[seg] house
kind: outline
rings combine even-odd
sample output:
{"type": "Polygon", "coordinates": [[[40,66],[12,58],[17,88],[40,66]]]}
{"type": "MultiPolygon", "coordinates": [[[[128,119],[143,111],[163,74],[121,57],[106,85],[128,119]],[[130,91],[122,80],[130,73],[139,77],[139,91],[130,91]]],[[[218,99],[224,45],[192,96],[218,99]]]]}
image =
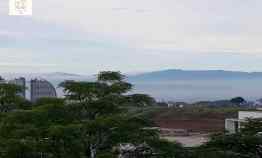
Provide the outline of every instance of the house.
{"type": "Polygon", "coordinates": [[[239,111],[238,114],[238,118],[236,119],[226,119],[225,122],[225,130],[232,134],[240,131],[242,127],[243,127],[245,122],[246,122],[248,118],[253,119],[262,118],[262,111],[260,110],[256,110],[258,111],[239,111]]]}
{"type": "Polygon", "coordinates": [[[187,104],[188,103],[182,102],[174,102],[170,101],[168,102],[167,103],[167,107],[170,108],[184,108],[187,104]]]}

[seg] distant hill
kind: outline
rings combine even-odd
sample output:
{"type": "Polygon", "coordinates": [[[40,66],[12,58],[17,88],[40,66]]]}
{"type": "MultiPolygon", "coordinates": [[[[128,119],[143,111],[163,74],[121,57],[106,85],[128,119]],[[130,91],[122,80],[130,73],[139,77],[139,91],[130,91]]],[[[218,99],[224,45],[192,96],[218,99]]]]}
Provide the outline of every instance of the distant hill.
{"type": "Polygon", "coordinates": [[[139,93],[146,93],[151,95],[159,100],[180,101],[186,102],[209,101],[229,99],[237,96],[241,96],[249,100],[256,100],[262,97],[262,72],[246,72],[234,71],[212,70],[205,70],[201,71],[197,70],[186,70],[170,69],[172,70],[167,70],[144,73],[129,76],[127,80],[134,85],[134,92],[139,93]]]}
{"type": "Polygon", "coordinates": [[[246,72],[234,71],[214,70],[205,70],[201,71],[197,70],[187,70],[171,69],[169,70],[157,71],[139,74],[137,75],[129,76],[129,80],[132,81],[161,81],[180,80],[203,80],[208,79],[206,80],[215,79],[257,79],[261,78],[262,80],[262,72],[246,72]]]}
{"type": "MultiPolygon", "coordinates": [[[[230,99],[237,96],[241,96],[248,100],[254,101],[262,97],[262,72],[254,72],[250,73],[246,72],[216,70],[192,71],[194,70],[181,70],[173,69],[171,70],[167,70],[144,73],[136,74],[137,75],[131,74],[127,75],[128,79],[134,86],[132,93],[145,93],[150,95],[158,100],[189,102],[205,101],[224,100],[230,99]]],[[[19,73],[5,73],[0,75],[6,79],[10,79],[20,77],[25,77],[29,81],[34,78],[38,78],[45,79],[49,81],[56,87],[60,83],[65,80],[87,81],[91,81],[95,79],[95,75],[89,75],[89,76],[60,72],[55,72],[53,73],[29,73],[25,74],[19,73]]],[[[62,90],[58,89],[59,96],[63,96],[62,90]]],[[[27,82],[28,86],[29,88],[29,82],[27,82]]]]}

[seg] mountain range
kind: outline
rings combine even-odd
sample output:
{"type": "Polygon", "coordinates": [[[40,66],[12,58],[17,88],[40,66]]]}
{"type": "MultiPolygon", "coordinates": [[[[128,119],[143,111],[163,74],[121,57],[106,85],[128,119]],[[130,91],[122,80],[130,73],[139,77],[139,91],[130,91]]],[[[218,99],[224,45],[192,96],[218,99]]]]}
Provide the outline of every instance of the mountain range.
{"type": "Polygon", "coordinates": [[[234,71],[214,70],[187,70],[171,69],[169,70],[157,71],[139,74],[137,75],[129,76],[129,79],[135,81],[161,81],[180,80],[200,80],[219,79],[257,79],[261,78],[262,80],[262,72],[248,72],[234,71]]]}
{"type": "MultiPolygon", "coordinates": [[[[133,84],[134,86],[132,93],[145,93],[150,95],[154,97],[158,100],[191,102],[211,100],[218,100],[229,99],[233,97],[240,96],[244,97],[248,100],[254,100],[262,98],[262,72],[245,72],[235,71],[213,70],[186,70],[170,69],[168,70],[158,71],[127,75],[127,80],[133,84]]],[[[61,82],[65,80],[69,80],[86,81],[94,80],[94,75],[81,75],[68,73],[58,72],[52,73],[32,73],[28,74],[16,73],[5,73],[0,75],[7,79],[23,76],[28,80],[35,78],[42,78],[47,80],[51,82],[56,86],[61,82]]]]}
{"type": "Polygon", "coordinates": [[[258,99],[262,97],[262,72],[247,72],[235,71],[213,70],[188,70],[168,69],[170,70],[157,71],[145,73],[129,76],[129,81],[135,85],[134,92],[142,93],[146,93],[151,95],[159,100],[164,100],[179,101],[188,102],[205,101],[209,100],[213,101],[218,100],[229,99],[237,96],[241,96],[249,100],[254,100],[258,99]]]}
{"type": "MultiPolygon", "coordinates": [[[[127,76],[128,80],[133,81],[160,81],[181,80],[196,80],[201,79],[199,80],[212,79],[257,79],[262,78],[262,72],[248,72],[236,71],[214,70],[187,70],[173,69],[169,69],[167,70],[156,71],[150,72],[145,72],[137,74],[127,74],[127,76]]],[[[82,75],[71,73],[58,72],[54,72],[52,73],[2,73],[1,76],[5,78],[14,78],[23,76],[24,77],[30,79],[34,78],[59,79],[91,79],[95,77],[92,75],[82,75]]]]}

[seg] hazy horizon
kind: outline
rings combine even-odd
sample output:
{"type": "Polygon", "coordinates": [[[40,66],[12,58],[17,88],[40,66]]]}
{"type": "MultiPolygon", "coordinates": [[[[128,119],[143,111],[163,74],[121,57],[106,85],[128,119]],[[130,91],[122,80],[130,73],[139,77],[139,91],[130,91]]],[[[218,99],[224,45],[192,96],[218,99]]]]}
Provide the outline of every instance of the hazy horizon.
{"type": "MultiPolygon", "coordinates": [[[[261,84],[262,78],[262,73],[258,74],[240,73],[235,72],[231,73],[219,72],[214,76],[214,72],[197,72],[191,71],[185,72],[174,70],[176,71],[164,71],[152,73],[148,73],[137,76],[128,76],[127,81],[134,85],[132,93],[143,93],[148,94],[158,100],[191,102],[204,101],[224,100],[232,98],[237,96],[241,96],[248,100],[253,101],[262,98],[262,88],[261,84]],[[190,77],[193,76],[197,75],[197,77],[190,77]]],[[[41,78],[47,79],[49,81],[56,87],[60,83],[65,80],[89,81],[93,80],[96,76],[74,76],[52,73],[50,74],[45,74],[41,78]]],[[[63,94],[61,89],[56,89],[60,97],[63,94]]],[[[30,77],[25,77],[27,78],[28,86],[30,77]]],[[[15,77],[19,77],[20,73],[19,75],[15,77]]]]}
{"type": "MultiPolygon", "coordinates": [[[[148,70],[140,71],[136,71],[124,72],[119,71],[125,75],[132,75],[130,76],[143,74],[150,73],[165,71],[183,71],[187,72],[194,71],[222,71],[235,73],[234,72],[252,73],[262,73],[262,69],[261,71],[248,71],[234,70],[216,69],[182,69],[172,68],[169,68],[165,69],[148,70]]],[[[3,75],[11,75],[13,74],[14,76],[21,75],[36,75],[40,74],[45,75],[50,75],[61,74],[61,76],[64,72],[64,75],[72,75],[89,76],[95,75],[98,73],[102,71],[108,71],[106,70],[98,70],[97,72],[85,74],[81,73],[77,73],[65,71],[55,71],[37,72],[14,72],[16,71],[10,72],[11,71],[4,72],[0,72],[0,76],[3,75]]],[[[110,71],[118,71],[120,70],[107,70],[110,71]]]]}

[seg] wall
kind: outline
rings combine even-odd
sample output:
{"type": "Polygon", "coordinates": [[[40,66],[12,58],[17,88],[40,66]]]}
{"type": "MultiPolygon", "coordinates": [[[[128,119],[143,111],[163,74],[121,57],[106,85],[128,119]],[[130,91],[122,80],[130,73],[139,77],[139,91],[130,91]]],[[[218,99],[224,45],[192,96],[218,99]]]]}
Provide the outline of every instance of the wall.
{"type": "Polygon", "coordinates": [[[239,118],[240,120],[250,118],[262,118],[262,111],[239,111],[239,118]]]}

